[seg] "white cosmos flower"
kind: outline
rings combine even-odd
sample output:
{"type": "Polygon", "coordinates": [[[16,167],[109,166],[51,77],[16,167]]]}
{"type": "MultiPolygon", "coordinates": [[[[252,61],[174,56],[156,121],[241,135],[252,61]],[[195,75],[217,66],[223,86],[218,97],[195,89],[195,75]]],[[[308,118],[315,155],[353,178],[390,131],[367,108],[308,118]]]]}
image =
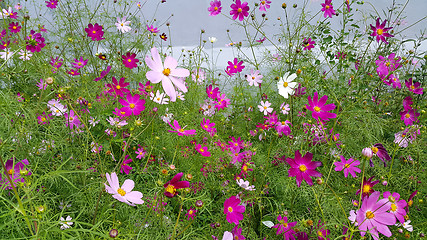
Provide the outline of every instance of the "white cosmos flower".
{"type": "Polygon", "coordinates": [[[14,52],[10,51],[7,49],[6,48],[4,52],[0,52],[0,56],[2,59],[7,60],[11,58],[13,56],[14,52]]]}
{"type": "Polygon", "coordinates": [[[242,179],[240,179],[236,180],[236,181],[238,185],[246,190],[250,191],[254,191],[255,190],[255,186],[253,185],[250,186],[249,183],[249,181],[246,181],[242,179]]]}
{"type": "Polygon", "coordinates": [[[155,96],[153,92],[150,93],[150,99],[155,102],[159,104],[168,104],[169,99],[167,97],[166,99],[166,94],[164,93],[160,93],[158,89],[155,96]]]}
{"type": "Polygon", "coordinates": [[[69,216],[67,216],[65,220],[63,217],[60,217],[60,222],[62,225],[60,228],[61,230],[70,228],[71,226],[72,224],[73,226],[73,222],[71,222],[72,218],[69,216]]]}
{"type": "Polygon", "coordinates": [[[208,38],[211,43],[215,43],[217,40],[217,38],[215,37],[210,37],[208,38]]]}
{"type": "Polygon", "coordinates": [[[293,95],[295,91],[295,87],[296,87],[298,83],[296,82],[291,82],[298,76],[294,73],[290,75],[288,71],[282,78],[280,78],[278,84],[277,82],[278,91],[279,89],[279,94],[283,96],[283,97],[287,99],[289,95],[293,95]]]}
{"type": "Polygon", "coordinates": [[[260,105],[258,105],[259,110],[261,113],[262,111],[264,115],[268,115],[267,114],[272,112],[273,110],[274,109],[270,107],[271,105],[271,103],[267,101],[261,101],[260,105]]]}
{"type": "Polygon", "coordinates": [[[121,18],[117,17],[117,23],[115,23],[116,26],[118,30],[122,32],[123,33],[129,32],[131,29],[131,27],[127,26],[131,23],[130,21],[126,21],[126,17],[127,19],[126,15],[125,17],[122,18],[124,19],[119,19],[121,18]]]}

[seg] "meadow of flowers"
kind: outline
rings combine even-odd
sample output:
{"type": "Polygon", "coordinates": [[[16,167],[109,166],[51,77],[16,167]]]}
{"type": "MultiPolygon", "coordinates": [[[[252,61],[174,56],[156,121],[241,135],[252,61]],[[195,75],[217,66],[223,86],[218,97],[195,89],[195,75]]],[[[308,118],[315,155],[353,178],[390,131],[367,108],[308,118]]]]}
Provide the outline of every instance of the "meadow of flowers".
{"type": "Polygon", "coordinates": [[[147,18],[143,13],[160,11],[170,1],[158,0],[154,9],[146,9],[146,1],[108,0],[80,0],[2,1],[1,6],[2,26],[0,30],[0,160],[2,168],[0,176],[0,239],[222,239],[226,240],[257,239],[422,239],[427,234],[426,181],[426,100],[424,90],[427,73],[426,32],[421,32],[411,39],[404,32],[417,24],[425,24],[425,15],[417,22],[403,24],[408,1],[393,1],[377,10],[371,3],[356,0],[282,1],[279,16],[269,16],[274,0],[213,0],[203,9],[193,9],[210,16],[210,22],[224,16],[236,30],[224,32],[222,36],[208,36],[202,28],[194,48],[175,52],[171,34],[174,30],[174,19],[147,18]],[[213,48],[230,49],[234,56],[227,59],[213,53],[213,48]],[[227,46],[217,46],[217,38],[229,38],[227,46]],[[317,11],[308,11],[308,4],[316,6],[317,11]]]}

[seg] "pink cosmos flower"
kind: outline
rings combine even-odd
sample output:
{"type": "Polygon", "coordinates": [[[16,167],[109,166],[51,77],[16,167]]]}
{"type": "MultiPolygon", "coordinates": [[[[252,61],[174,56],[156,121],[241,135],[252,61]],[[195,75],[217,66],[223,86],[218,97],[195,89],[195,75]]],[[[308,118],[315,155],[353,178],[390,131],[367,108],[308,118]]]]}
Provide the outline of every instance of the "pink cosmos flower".
{"type": "Polygon", "coordinates": [[[326,2],[321,4],[322,8],[321,11],[324,12],[324,17],[327,18],[327,17],[332,18],[332,15],[336,15],[336,14],[331,3],[333,1],[331,0],[326,0],[324,1],[326,2]]]}
{"type": "Polygon", "coordinates": [[[376,37],[376,41],[379,43],[380,40],[386,44],[388,44],[388,43],[385,38],[388,37],[395,37],[387,32],[388,31],[393,28],[392,27],[386,28],[385,27],[387,20],[384,20],[382,24],[380,24],[380,18],[377,18],[375,27],[371,24],[370,26],[373,32],[370,36],[376,37]]]}
{"type": "Polygon", "coordinates": [[[196,144],[195,148],[201,155],[205,157],[209,157],[211,156],[211,152],[209,152],[206,146],[202,146],[201,144],[196,144]]]}
{"type": "Polygon", "coordinates": [[[286,120],[284,121],[279,121],[275,123],[275,129],[279,135],[279,136],[283,136],[284,135],[289,136],[291,132],[291,130],[289,126],[291,124],[290,121],[286,120]]]}
{"type": "Polygon", "coordinates": [[[282,111],[282,114],[289,114],[290,109],[290,105],[285,103],[286,102],[283,102],[280,107],[280,111],[282,111]]]}
{"type": "Polygon", "coordinates": [[[152,33],[158,33],[159,32],[158,28],[153,27],[153,25],[148,26],[147,24],[146,26],[148,31],[152,33]]]}
{"type": "Polygon", "coordinates": [[[56,73],[56,69],[57,70],[61,67],[63,63],[63,59],[59,59],[59,56],[54,59],[55,58],[51,57],[50,65],[53,67],[52,70],[53,73],[56,73]]]}
{"type": "Polygon", "coordinates": [[[399,79],[394,75],[393,74],[389,76],[389,81],[387,85],[392,84],[392,87],[395,88],[401,89],[401,83],[399,79]]]}
{"type": "Polygon", "coordinates": [[[403,120],[404,122],[404,124],[408,126],[409,125],[413,125],[413,122],[418,122],[418,121],[417,117],[420,116],[420,113],[418,113],[414,110],[416,109],[410,109],[400,112],[402,122],[403,120]]]}
{"type": "MultiPolygon", "coordinates": [[[[238,225],[236,225],[232,230],[232,238],[229,240],[243,240],[247,239],[243,236],[242,232],[242,228],[238,227],[238,225]]],[[[222,240],[228,240],[226,239],[222,238],[224,239],[222,240]]]]}
{"type": "Polygon", "coordinates": [[[47,124],[49,124],[49,119],[52,119],[52,115],[51,114],[47,115],[46,114],[44,111],[43,113],[38,116],[37,117],[38,123],[42,125],[47,124]]]}
{"type": "Polygon", "coordinates": [[[93,42],[94,41],[100,41],[104,39],[103,37],[104,33],[103,31],[103,27],[97,23],[96,22],[95,25],[91,24],[92,23],[88,24],[88,28],[85,28],[85,30],[87,34],[87,36],[91,38],[93,42]]]}
{"type": "Polygon", "coordinates": [[[295,233],[295,231],[291,228],[295,226],[296,226],[297,222],[288,222],[288,220],[286,216],[282,217],[281,215],[278,215],[277,220],[279,223],[273,226],[272,228],[277,228],[276,236],[277,235],[284,234],[284,239],[288,240],[291,239],[295,239],[294,235],[295,233]]]}
{"type": "Polygon", "coordinates": [[[109,93],[115,93],[116,96],[124,97],[124,94],[126,94],[130,93],[130,91],[124,87],[127,87],[130,83],[125,82],[125,78],[123,76],[118,83],[115,77],[112,77],[112,80],[113,84],[107,84],[106,86],[110,88],[108,92],[109,93]]]}
{"type": "Polygon", "coordinates": [[[290,166],[291,167],[288,171],[289,177],[296,177],[296,182],[299,188],[303,179],[304,180],[310,185],[314,185],[310,177],[312,176],[317,177],[322,177],[322,174],[315,170],[318,167],[322,166],[322,163],[319,161],[312,161],[313,155],[312,153],[308,152],[302,157],[299,151],[298,149],[295,153],[295,159],[287,158],[287,162],[290,166]]]}
{"type": "Polygon", "coordinates": [[[94,79],[94,81],[98,81],[104,78],[110,71],[112,67],[111,66],[107,66],[106,70],[102,71],[101,72],[100,76],[94,79]]]}
{"type": "Polygon", "coordinates": [[[179,193],[175,190],[179,189],[184,188],[189,188],[189,182],[187,181],[180,181],[183,175],[183,173],[181,172],[177,174],[171,179],[171,180],[164,184],[165,191],[164,194],[166,197],[171,198],[177,195],[179,193]]]}
{"type": "Polygon", "coordinates": [[[240,220],[244,218],[243,214],[245,211],[245,206],[241,205],[241,200],[235,196],[233,196],[224,201],[224,214],[226,214],[226,219],[229,223],[233,223],[237,225],[238,225],[240,220]]]}
{"type": "Polygon", "coordinates": [[[18,22],[11,22],[9,25],[9,30],[13,33],[19,33],[21,29],[21,25],[20,27],[18,22]]]}
{"type": "Polygon", "coordinates": [[[78,61],[78,59],[74,59],[75,62],[70,64],[72,65],[72,66],[77,69],[84,67],[87,64],[88,60],[89,59],[84,60],[82,56],[78,61]]]}
{"type": "Polygon", "coordinates": [[[191,217],[192,220],[194,220],[194,218],[196,215],[197,210],[192,207],[186,212],[188,213],[184,214],[188,217],[187,219],[188,221],[191,217]]]}
{"type": "Polygon", "coordinates": [[[189,77],[190,73],[187,69],[177,68],[178,63],[173,57],[167,56],[163,64],[159,54],[156,48],[152,48],[151,53],[152,57],[146,56],[145,61],[151,70],[146,73],[146,78],[153,83],[157,83],[162,82],[163,89],[173,102],[176,101],[176,91],[174,85],[180,90],[185,93],[188,91],[183,78],[189,77]]]}
{"type": "Polygon", "coordinates": [[[218,87],[215,88],[211,85],[210,85],[206,88],[206,92],[209,98],[214,99],[216,99],[219,95],[220,94],[219,89],[218,87]]]}
{"type": "Polygon", "coordinates": [[[123,61],[123,63],[127,68],[132,69],[136,67],[137,67],[137,63],[140,61],[136,58],[136,54],[134,53],[127,52],[126,55],[122,55],[123,61]]]}
{"type": "Polygon", "coordinates": [[[47,0],[49,1],[45,1],[47,7],[53,9],[55,9],[57,7],[58,1],[59,0],[47,0]]]}
{"type": "Polygon", "coordinates": [[[80,74],[77,69],[69,69],[71,70],[67,70],[67,73],[73,76],[77,76],[80,75],[80,74]]]}
{"type": "Polygon", "coordinates": [[[356,172],[359,173],[362,171],[358,168],[356,166],[360,165],[360,161],[350,158],[347,161],[342,155],[340,156],[341,162],[334,162],[335,167],[336,166],[334,170],[337,171],[344,171],[344,175],[347,179],[349,173],[351,174],[353,178],[356,178],[357,177],[356,172]]]}
{"type": "Polygon", "coordinates": [[[312,50],[310,49],[314,48],[315,41],[310,38],[306,39],[305,37],[302,45],[304,47],[303,50],[312,50]]]}
{"type": "Polygon", "coordinates": [[[375,62],[377,66],[377,73],[379,77],[383,80],[386,78],[392,73],[402,66],[400,63],[401,57],[396,57],[396,53],[392,53],[386,58],[382,56],[379,56],[379,59],[375,61],[375,62]]]}
{"type": "MultiPolygon", "coordinates": [[[[371,180],[375,177],[373,176],[366,180],[366,177],[364,177],[363,184],[363,186],[361,186],[362,192],[362,200],[366,198],[364,197],[368,197],[374,192],[373,187],[374,186],[380,181],[376,180],[378,181],[373,181],[371,180]]],[[[360,189],[360,187],[356,193],[356,195],[360,194],[361,190],[360,189]]]]}
{"type": "Polygon", "coordinates": [[[260,105],[258,105],[259,110],[261,113],[262,111],[264,115],[268,115],[267,114],[272,112],[273,110],[274,109],[270,107],[271,105],[271,103],[267,101],[261,101],[260,105]]]}
{"type": "Polygon", "coordinates": [[[213,134],[217,132],[216,128],[214,127],[215,125],[215,123],[210,121],[209,119],[206,119],[204,117],[201,123],[201,127],[206,131],[210,133],[214,133],[213,134]]]}
{"type": "Polygon", "coordinates": [[[396,192],[395,191],[392,195],[390,192],[387,191],[383,193],[383,197],[389,200],[390,204],[391,202],[390,209],[390,213],[392,213],[396,218],[398,220],[402,223],[406,222],[405,221],[405,217],[407,214],[405,210],[406,205],[407,207],[407,202],[403,199],[400,200],[400,194],[396,192]]]}
{"type": "Polygon", "coordinates": [[[216,103],[215,108],[217,108],[219,110],[226,108],[227,108],[231,101],[231,100],[226,97],[226,94],[220,94],[217,99],[217,102],[214,103],[216,103]]]}
{"type": "Polygon", "coordinates": [[[412,109],[412,103],[413,105],[412,97],[408,96],[402,101],[404,102],[402,102],[404,109],[404,110],[408,110],[412,109]]]}
{"type": "Polygon", "coordinates": [[[64,116],[66,120],[66,126],[68,126],[72,130],[75,125],[77,129],[79,127],[81,123],[77,115],[75,115],[73,110],[70,110],[70,113],[65,113],[64,116]]]}
{"type": "Polygon", "coordinates": [[[315,229],[315,231],[317,235],[317,239],[320,240],[332,240],[328,237],[326,237],[330,234],[330,230],[324,228],[324,223],[321,223],[321,220],[319,219],[318,223],[315,229]]]}
{"type": "Polygon", "coordinates": [[[121,163],[121,167],[120,172],[123,173],[123,172],[127,175],[129,175],[129,173],[133,168],[131,166],[127,165],[133,161],[129,156],[130,155],[126,155],[124,160],[122,164],[121,163]]]}
{"type": "Polygon", "coordinates": [[[124,106],[120,110],[121,112],[125,112],[125,115],[128,116],[134,115],[135,116],[139,115],[145,108],[145,101],[144,99],[140,99],[140,95],[138,94],[136,94],[133,96],[129,93],[126,98],[128,98],[126,100],[122,99],[119,99],[120,104],[124,106]]]}
{"type": "Polygon", "coordinates": [[[262,82],[263,75],[261,75],[259,74],[259,70],[254,71],[252,68],[251,73],[252,74],[247,75],[246,79],[248,82],[250,87],[251,86],[259,86],[262,82]]]}
{"type": "Polygon", "coordinates": [[[145,157],[146,153],[147,153],[144,148],[141,147],[137,149],[138,150],[134,152],[137,154],[137,157],[135,158],[140,159],[141,159],[145,157]]]}
{"type": "Polygon", "coordinates": [[[209,13],[210,12],[209,16],[215,16],[219,14],[219,12],[220,14],[222,9],[221,5],[221,1],[215,0],[214,0],[210,2],[210,7],[208,9],[209,13]]]}
{"type": "MultiPolygon", "coordinates": [[[[6,161],[5,166],[5,170],[4,174],[5,174],[9,175],[13,183],[13,186],[15,186],[15,188],[18,183],[23,183],[26,181],[25,180],[22,175],[29,176],[33,174],[24,166],[29,164],[29,162],[26,158],[18,162],[15,162],[15,158],[11,158],[6,161]]],[[[4,181],[1,181],[1,175],[0,178],[0,186],[1,188],[12,189],[12,187],[9,181],[9,178],[5,177],[4,181]]]]}
{"type": "Polygon", "coordinates": [[[242,4],[240,0],[236,0],[235,3],[234,3],[230,6],[232,9],[230,12],[230,16],[231,14],[234,21],[237,17],[238,17],[240,21],[243,21],[244,17],[247,17],[249,14],[249,7],[247,2],[245,2],[242,4]]]}
{"type": "Polygon", "coordinates": [[[418,82],[414,82],[413,84],[412,79],[413,78],[409,78],[409,79],[405,81],[405,85],[407,86],[408,90],[414,93],[415,94],[421,94],[419,95],[423,94],[423,88],[420,88],[420,85],[422,85],[418,82]]]}
{"type": "Polygon", "coordinates": [[[267,11],[265,10],[270,8],[271,1],[267,0],[260,0],[259,9],[261,11],[267,11]]]}
{"type": "Polygon", "coordinates": [[[380,199],[378,202],[379,196],[382,194],[379,192],[373,192],[369,197],[365,198],[362,202],[361,207],[356,213],[356,220],[359,225],[358,226],[362,237],[368,232],[369,232],[375,240],[379,240],[379,233],[391,238],[392,234],[386,225],[393,225],[396,223],[396,219],[393,214],[388,212],[390,208],[390,202],[388,202],[388,199],[380,199]]]}
{"type": "Polygon", "coordinates": [[[31,30],[29,35],[26,38],[26,48],[27,50],[32,52],[32,53],[36,52],[40,52],[43,47],[45,47],[45,38],[40,34],[42,33],[37,33],[33,30],[31,30]]]}
{"type": "Polygon", "coordinates": [[[137,191],[132,191],[134,187],[134,181],[130,180],[131,179],[126,179],[121,187],[116,173],[114,171],[111,175],[111,177],[109,173],[106,173],[106,177],[109,185],[108,186],[105,182],[104,184],[107,192],[111,194],[113,194],[113,198],[117,199],[118,201],[123,202],[131,206],[135,206],[135,204],[143,204],[144,202],[142,199],[143,196],[141,192],[137,191]]]}
{"type": "Polygon", "coordinates": [[[196,130],[192,129],[193,130],[184,130],[185,126],[184,128],[180,127],[180,126],[177,120],[174,120],[173,125],[174,126],[172,126],[169,121],[169,125],[176,131],[171,130],[167,130],[170,132],[174,132],[178,133],[178,136],[183,136],[194,135],[196,134],[196,130]]]}
{"type": "Polygon", "coordinates": [[[318,94],[316,91],[313,96],[313,101],[311,97],[312,96],[308,96],[308,101],[309,105],[305,105],[308,110],[312,111],[312,117],[317,120],[319,118],[323,121],[328,121],[330,117],[331,118],[335,118],[338,116],[334,113],[331,113],[327,112],[335,109],[335,105],[333,104],[329,104],[325,105],[326,102],[328,98],[329,97],[325,95],[320,98],[320,101],[318,98],[318,94]]]}
{"type": "Polygon", "coordinates": [[[227,69],[229,73],[234,75],[235,73],[240,72],[246,67],[244,66],[243,65],[243,61],[238,61],[237,57],[236,59],[235,57],[233,61],[234,62],[228,61],[229,66],[228,64],[227,69]]]}

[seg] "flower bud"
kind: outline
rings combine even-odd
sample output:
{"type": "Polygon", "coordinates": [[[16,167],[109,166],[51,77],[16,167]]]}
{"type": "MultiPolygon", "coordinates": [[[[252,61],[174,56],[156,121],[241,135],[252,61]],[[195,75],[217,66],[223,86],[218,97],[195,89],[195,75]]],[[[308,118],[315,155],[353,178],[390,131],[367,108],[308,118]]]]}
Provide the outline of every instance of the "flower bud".
{"type": "Polygon", "coordinates": [[[52,77],[47,77],[49,78],[45,78],[47,79],[45,80],[48,85],[49,85],[53,84],[54,80],[52,77]]]}
{"type": "Polygon", "coordinates": [[[287,6],[286,3],[283,3],[282,6],[283,9],[286,9],[287,6]]]}
{"type": "Polygon", "coordinates": [[[111,229],[109,233],[109,236],[112,238],[116,238],[118,235],[118,230],[116,229],[111,229]]]}
{"type": "Polygon", "coordinates": [[[371,148],[364,148],[362,151],[362,155],[370,159],[373,155],[373,152],[371,148]]]}

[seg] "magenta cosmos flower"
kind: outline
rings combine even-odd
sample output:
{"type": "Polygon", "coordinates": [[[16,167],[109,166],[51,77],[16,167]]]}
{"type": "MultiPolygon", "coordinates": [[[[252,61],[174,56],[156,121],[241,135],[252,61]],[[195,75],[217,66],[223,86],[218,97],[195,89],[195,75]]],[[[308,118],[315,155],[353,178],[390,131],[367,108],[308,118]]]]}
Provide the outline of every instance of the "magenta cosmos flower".
{"type": "Polygon", "coordinates": [[[112,197],[131,206],[135,206],[135,204],[143,204],[144,202],[142,199],[143,196],[141,192],[137,191],[132,191],[134,187],[134,181],[129,179],[126,179],[121,187],[116,173],[114,171],[111,175],[111,176],[107,173],[106,172],[106,176],[109,186],[105,183],[104,184],[107,192],[114,195],[112,197]]]}
{"type": "Polygon", "coordinates": [[[412,78],[409,78],[409,79],[405,81],[405,85],[407,86],[408,90],[414,93],[415,94],[423,94],[423,88],[420,88],[420,85],[422,85],[418,82],[414,82],[413,84],[412,78]]]}
{"type": "Polygon", "coordinates": [[[312,111],[312,117],[317,120],[319,118],[323,121],[328,121],[330,117],[331,118],[335,118],[338,116],[334,113],[332,113],[326,112],[335,109],[335,105],[333,104],[329,104],[325,105],[326,102],[328,98],[329,97],[325,95],[320,98],[320,101],[318,98],[318,94],[316,91],[313,96],[313,101],[311,97],[312,96],[308,96],[308,101],[309,105],[305,105],[308,110],[312,111]]]}
{"type": "Polygon", "coordinates": [[[211,156],[211,154],[208,150],[206,146],[202,146],[201,144],[196,144],[195,148],[202,156],[207,157],[211,156]]]}
{"type": "Polygon", "coordinates": [[[360,165],[360,161],[350,158],[347,160],[343,157],[345,156],[340,156],[341,162],[334,162],[334,165],[337,167],[333,170],[338,171],[344,171],[344,175],[347,179],[349,173],[351,174],[353,178],[356,178],[356,172],[359,173],[362,171],[358,168],[356,166],[360,165]]]}
{"type": "MultiPolygon", "coordinates": [[[[378,144],[374,144],[371,148],[373,154],[374,154],[383,161],[384,165],[385,166],[386,166],[386,162],[384,161],[390,161],[391,159],[391,158],[388,153],[386,149],[381,143],[376,143],[378,144]]],[[[374,165],[371,157],[370,162],[370,166],[373,167],[374,165]]]]}
{"type": "Polygon", "coordinates": [[[215,127],[214,128],[215,124],[215,123],[210,121],[209,119],[205,119],[204,117],[201,123],[201,127],[206,131],[210,133],[216,133],[217,131],[215,127]]]}
{"type": "Polygon", "coordinates": [[[303,48],[304,46],[303,50],[312,50],[310,49],[314,48],[315,41],[310,38],[306,39],[305,37],[302,46],[303,44],[303,48]]]}
{"type": "Polygon", "coordinates": [[[121,167],[120,172],[123,173],[123,172],[127,175],[129,175],[130,172],[133,168],[131,166],[127,165],[133,161],[130,157],[129,155],[126,155],[124,160],[122,164],[121,163],[121,167]]]}
{"type": "Polygon", "coordinates": [[[226,108],[227,108],[231,101],[231,100],[227,98],[225,94],[219,94],[219,95],[216,102],[214,103],[216,104],[215,107],[216,108],[219,110],[226,108]]]}
{"type": "Polygon", "coordinates": [[[312,163],[313,154],[309,152],[307,152],[302,158],[300,152],[297,150],[295,153],[295,159],[287,158],[287,162],[290,166],[291,167],[288,171],[289,177],[296,177],[296,182],[299,188],[303,179],[304,180],[310,185],[314,185],[311,179],[311,176],[318,177],[322,177],[322,174],[315,170],[315,169],[323,164],[319,161],[313,161],[312,163]]]}
{"type": "Polygon", "coordinates": [[[224,214],[226,214],[226,219],[229,223],[233,223],[237,225],[238,225],[240,220],[244,218],[243,214],[245,211],[245,206],[241,205],[241,200],[235,196],[233,196],[224,201],[224,214]]]}
{"type": "Polygon", "coordinates": [[[45,1],[46,5],[48,8],[55,9],[57,7],[58,1],[59,0],[48,0],[50,1],[45,1]]]}
{"type": "Polygon", "coordinates": [[[210,2],[210,7],[208,9],[209,13],[210,12],[209,16],[215,16],[219,14],[219,12],[220,14],[222,9],[221,5],[221,1],[215,0],[210,2]]]}
{"type": "Polygon", "coordinates": [[[238,59],[236,58],[234,58],[233,62],[229,61],[228,62],[227,70],[229,75],[231,76],[238,72],[240,72],[246,67],[244,66],[243,65],[243,61],[238,61],[238,59]]]}
{"type": "MultiPolygon", "coordinates": [[[[366,197],[370,196],[374,191],[373,188],[373,186],[380,182],[378,181],[373,181],[371,180],[375,177],[373,176],[366,180],[366,177],[364,177],[363,184],[363,186],[361,186],[362,192],[362,200],[366,197]]],[[[356,193],[356,195],[360,194],[360,188],[356,193]]]]}
{"type": "Polygon", "coordinates": [[[68,126],[72,130],[75,125],[77,129],[79,127],[81,123],[77,115],[76,116],[73,110],[70,110],[70,113],[65,113],[64,116],[66,120],[66,126],[68,126]]]}
{"type": "Polygon", "coordinates": [[[371,24],[370,26],[373,32],[370,36],[376,37],[376,41],[379,43],[380,40],[386,44],[388,44],[388,43],[385,38],[388,37],[395,37],[387,32],[388,31],[393,28],[392,27],[386,28],[385,27],[387,20],[384,20],[382,24],[380,24],[380,18],[377,18],[375,27],[371,24]]]}
{"type": "MultiPolygon", "coordinates": [[[[13,183],[13,186],[15,186],[15,188],[18,183],[25,183],[25,178],[24,180],[23,176],[30,176],[32,173],[24,166],[29,164],[29,162],[27,159],[23,159],[23,160],[19,162],[15,162],[15,158],[11,158],[6,161],[5,166],[5,176],[7,173],[11,179],[13,183]]],[[[0,176],[0,187],[8,189],[12,189],[12,186],[10,185],[9,178],[5,177],[5,179],[3,183],[1,180],[1,174],[0,176]]]]}
{"type": "Polygon", "coordinates": [[[189,218],[187,218],[188,221],[191,217],[192,220],[194,220],[194,218],[196,215],[197,210],[195,210],[192,206],[187,212],[185,215],[189,218]]]}
{"type": "Polygon", "coordinates": [[[162,82],[163,89],[173,102],[176,101],[176,91],[174,85],[180,90],[185,93],[188,91],[183,78],[189,77],[190,73],[187,69],[181,68],[177,68],[178,63],[173,57],[167,56],[163,64],[157,49],[155,47],[151,49],[151,53],[152,57],[146,56],[145,61],[151,70],[146,73],[146,78],[153,83],[157,83],[162,82]]]}
{"type": "Polygon", "coordinates": [[[126,55],[122,55],[123,61],[123,63],[127,68],[132,69],[136,67],[137,67],[137,63],[140,61],[136,58],[136,54],[134,53],[127,52],[126,55]]]}
{"type": "Polygon", "coordinates": [[[374,192],[372,195],[366,198],[362,201],[361,208],[357,211],[356,216],[356,220],[359,225],[358,226],[362,237],[368,232],[369,232],[375,240],[379,240],[379,233],[380,233],[388,237],[392,237],[392,234],[386,225],[394,225],[396,222],[395,216],[391,213],[388,212],[390,208],[390,202],[388,202],[388,199],[382,199],[378,201],[381,192],[374,192]]]}
{"type": "Polygon", "coordinates": [[[113,84],[107,84],[106,86],[110,88],[108,92],[111,93],[115,93],[116,96],[124,97],[124,94],[130,93],[130,91],[124,87],[127,87],[130,83],[125,82],[125,78],[123,76],[118,83],[115,77],[112,77],[112,80],[113,84]]]}
{"type": "Polygon", "coordinates": [[[100,76],[94,79],[94,81],[98,81],[104,78],[110,71],[112,67],[111,66],[107,66],[106,70],[102,71],[101,72],[100,76]]]}
{"type": "Polygon", "coordinates": [[[176,130],[172,131],[174,130],[167,130],[170,132],[174,132],[178,133],[178,136],[183,136],[194,135],[196,134],[196,130],[192,129],[193,130],[184,130],[185,127],[181,128],[177,120],[174,120],[173,125],[173,126],[168,122],[170,126],[174,129],[176,130]]]}
{"type": "Polygon", "coordinates": [[[86,33],[87,31],[87,36],[91,38],[93,42],[94,41],[100,41],[104,39],[103,37],[104,33],[103,31],[103,27],[97,23],[96,22],[95,25],[91,24],[92,23],[88,24],[88,28],[85,28],[86,33]]]}
{"type": "Polygon", "coordinates": [[[234,21],[237,17],[241,21],[243,21],[244,17],[246,17],[249,15],[248,10],[249,12],[249,7],[247,2],[245,2],[242,4],[240,0],[236,0],[235,3],[234,3],[230,6],[232,9],[230,12],[230,16],[231,14],[234,21]]]}
{"type": "Polygon", "coordinates": [[[324,17],[327,18],[327,17],[332,18],[332,15],[336,15],[335,11],[334,10],[331,2],[333,1],[331,0],[326,0],[324,1],[326,2],[321,4],[322,8],[321,11],[324,12],[324,17]]]}
{"type": "Polygon", "coordinates": [[[404,122],[404,124],[408,126],[409,125],[413,125],[413,122],[418,122],[418,121],[417,117],[420,116],[420,113],[418,113],[414,110],[416,109],[407,109],[407,110],[400,112],[402,122],[403,120],[404,122]]]}
{"type": "Polygon", "coordinates": [[[218,97],[220,93],[219,88],[217,87],[215,88],[211,85],[210,85],[206,88],[206,92],[209,98],[214,99],[218,98],[218,97]]]}
{"type": "Polygon", "coordinates": [[[389,191],[383,193],[383,197],[388,199],[391,204],[390,207],[390,213],[392,213],[396,218],[398,220],[402,223],[406,222],[405,221],[405,217],[407,214],[405,210],[406,205],[407,207],[407,202],[403,199],[400,200],[400,194],[396,192],[395,191],[392,195],[389,191]]]}
{"type": "Polygon", "coordinates": [[[136,94],[133,96],[129,93],[126,100],[122,99],[119,100],[120,104],[124,105],[122,106],[125,106],[120,109],[121,112],[125,112],[125,115],[128,116],[134,115],[136,116],[140,114],[145,108],[145,101],[144,99],[140,99],[140,95],[138,94],[136,94]]]}
{"type": "Polygon", "coordinates": [[[171,180],[164,184],[165,191],[164,194],[166,197],[171,198],[178,194],[177,189],[186,188],[190,187],[189,186],[189,182],[187,181],[180,181],[181,177],[182,179],[183,173],[181,172],[177,174],[171,179],[171,180]]]}
{"type": "Polygon", "coordinates": [[[86,64],[87,66],[88,59],[84,60],[82,56],[78,61],[78,59],[74,59],[75,62],[70,64],[72,65],[72,66],[77,69],[84,67],[86,64]]]}
{"type": "Polygon", "coordinates": [[[260,0],[259,9],[261,11],[267,11],[265,10],[270,8],[271,1],[267,0],[260,0]]]}
{"type": "Polygon", "coordinates": [[[158,28],[157,28],[152,25],[149,25],[151,26],[146,25],[148,31],[152,33],[158,33],[159,32],[158,28]]]}
{"type": "Polygon", "coordinates": [[[273,226],[272,228],[277,228],[276,236],[283,233],[284,235],[284,239],[288,240],[291,239],[295,239],[294,235],[295,233],[295,231],[291,228],[293,227],[298,223],[296,222],[288,222],[288,220],[286,216],[282,217],[281,215],[278,215],[277,220],[279,223],[273,226]]]}
{"type": "Polygon", "coordinates": [[[20,32],[21,28],[21,25],[20,27],[18,22],[14,23],[16,22],[11,22],[9,25],[9,29],[12,33],[16,33],[20,32]]]}

